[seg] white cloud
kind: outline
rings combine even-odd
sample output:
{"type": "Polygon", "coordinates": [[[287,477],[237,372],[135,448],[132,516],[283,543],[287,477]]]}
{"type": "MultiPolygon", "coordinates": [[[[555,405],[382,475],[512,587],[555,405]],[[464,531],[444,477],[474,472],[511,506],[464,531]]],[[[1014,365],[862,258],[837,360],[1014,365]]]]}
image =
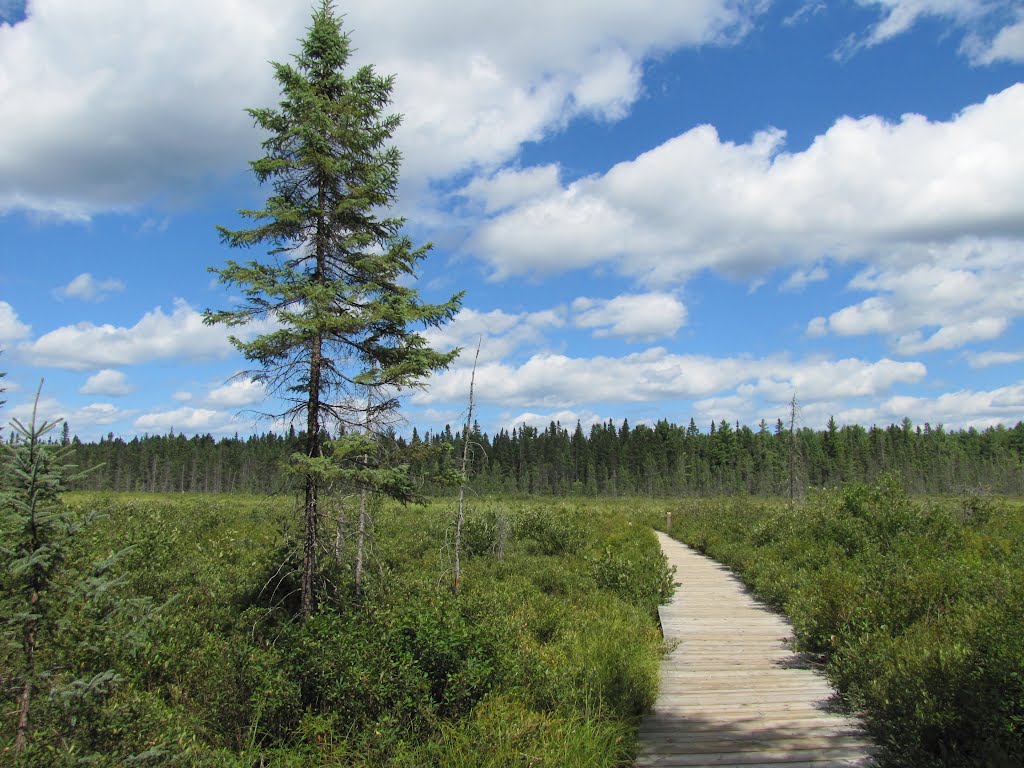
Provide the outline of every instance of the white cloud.
{"type": "Polygon", "coordinates": [[[90,394],[112,396],[120,396],[130,394],[133,390],[129,385],[123,372],[110,369],[103,369],[90,377],[79,391],[84,394],[90,394]]]}
{"type": "MultiPolygon", "coordinates": [[[[928,372],[923,364],[884,359],[874,363],[855,359],[833,361],[809,360],[794,362],[785,358],[742,359],[672,354],[658,347],[621,357],[576,358],[550,353],[535,354],[519,366],[496,362],[481,365],[476,372],[476,390],[479,402],[536,409],[569,409],[582,404],[644,402],[693,399],[737,393],[745,397],[760,396],[780,402],[787,401],[795,390],[806,401],[859,397],[877,397],[898,384],[912,384],[921,382],[928,372]]],[[[470,370],[461,367],[432,377],[429,390],[412,395],[412,403],[460,402],[469,390],[470,370]]]]}
{"type": "Polygon", "coordinates": [[[993,338],[1024,312],[1024,288],[1017,276],[1024,267],[1024,84],[1017,84],[942,123],[909,114],[896,124],[874,117],[841,119],[802,152],[784,153],[781,132],[767,130],[743,146],[721,141],[711,126],[698,127],[602,174],[581,179],[488,218],[474,236],[469,249],[492,267],[494,277],[610,266],[640,282],[663,290],[705,269],[754,281],[783,266],[794,270],[781,288],[795,290],[828,276],[823,260],[869,264],[849,287],[873,295],[808,324],[807,335],[872,333],[891,336],[895,348],[909,355],[993,338]]]}
{"type": "MultiPolygon", "coordinates": [[[[86,439],[95,427],[112,425],[130,416],[132,411],[123,410],[110,403],[94,403],[79,407],[67,407],[54,398],[43,395],[39,400],[37,410],[37,424],[47,421],[61,419],[67,422],[72,432],[86,439]]],[[[9,414],[27,426],[31,419],[34,406],[34,400],[28,400],[12,406],[9,414]]]]}
{"type": "Polygon", "coordinates": [[[182,402],[186,402],[191,401],[193,397],[192,393],[185,391],[177,391],[172,395],[172,399],[176,401],[182,402]]]}
{"type": "Polygon", "coordinates": [[[605,423],[603,419],[596,414],[588,411],[580,412],[573,410],[561,410],[556,412],[541,414],[530,412],[524,412],[512,417],[502,418],[502,426],[509,431],[525,424],[542,430],[546,428],[553,422],[557,423],[571,432],[575,429],[575,424],[579,421],[584,432],[588,434],[591,427],[599,423],[605,423]]]}
{"type": "Polygon", "coordinates": [[[859,5],[882,10],[882,18],[863,36],[852,35],[837,53],[842,58],[864,48],[879,45],[909,31],[921,20],[930,17],[940,20],[964,33],[961,49],[975,64],[990,64],[998,60],[1019,61],[1024,59],[1024,13],[1018,0],[857,0],[859,5]],[[1016,23],[1007,20],[1016,17],[1016,23]]]}
{"type": "Polygon", "coordinates": [[[57,289],[56,294],[61,298],[73,298],[82,300],[99,302],[107,298],[110,293],[122,291],[126,288],[124,282],[118,279],[110,278],[103,280],[96,280],[90,273],[86,272],[77,276],[67,285],[57,289]]]}
{"type": "Polygon", "coordinates": [[[826,268],[821,265],[816,265],[809,269],[800,269],[793,271],[779,287],[779,291],[790,292],[801,292],[810,284],[816,282],[820,282],[828,279],[829,274],[826,268]]]}
{"type": "Polygon", "coordinates": [[[786,153],[782,131],[761,131],[747,145],[721,141],[712,126],[700,126],[602,174],[584,178],[488,219],[467,248],[492,267],[495,277],[529,273],[549,273],[607,264],[650,285],[677,283],[706,268],[744,278],[760,276],[782,265],[812,265],[827,255],[837,260],[883,259],[892,247],[925,242],[939,245],[963,238],[1008,238],[1018,243],[1024,234],[1024,84],[1017,84],[944,122],[932,122],[918,115],[906,115],[896,124],[877,117],[842,118],[802,152],[786,153]]]}
{"type": "Polygon", "coordinates": [[[508,359],[527,343],[535,346],[542,342],[547,331],[565,326],[565,309],[558,308],[533,312],[509,313],[499,309],[484,312],[464,307],[451,322],[441,328],[431,328],[424,332],[429,344],[435,349],[446,350],[456,347],[464,348],[457,364],[464,367],[471,366],[478,341],[480,341],[480,362],[508,359]]]}
{"type": "Polygon", "coordinates": [[[576,109],[582,112],[589,112],[608,120],[618,120],[626,116],[629,108],[639,92],[642,72],[635,58],[620,50],[602,57],[596,67],[583,75],[572,91],[572,98],[576,109]]]}
{"type": "Polygon", "coordinates": [[[580,297],[573,301],[573,324],[577,327],[596,329],[593,336],[600,337],[609,336],[625,338],[631,341],[651,342],[661,337],[671,336],[686,323],[687,314],[686,307],[673,294],[653,292],[645,294],[622,295],[609,300],[580,297]]]}
{"type": "Polygon", "coordinates": [[[845,336],[879,334],[889,337],[895,349],[906,355],[958,348],[975,342],[991,340],[1003,334],[1015,319],[1024,316],[1024,286],[1018,276],[1024,268],[1024,247],[1017,242],[964,240],[940,249],[911,248],[894,251],[889,266],[867,268],[849,282],[852,289],[870,291],[879,294],[833,313],[828,319],[816,318],[808,325],[808,335],[821,335],[827,332],[845,336]]]}
{"type": "Polygon", "coordinates": [[[827,12],[827,4],[822,0],[807,0],[799,8],[784,19],[782,23],[786,26],[792,26],[801,22],[810,17],[815,16],[821,13],[827,12]]]}
{"type": "Polygon", "coordinates": [[[102,210],[123,210],[157,194],[173,194],[195,189],[209,174],[240,167],[260,141],[243,107],[271,102],[274,91],[267,59],[282,57],[300,34],[309,13],[307,3],[182,0],[171,5],[153,0],[135,3],[130,14],[115,0],[98,0],[85,4],[72,0],[33,0],[26,22],[0,29],[0,70],[8,74],[0,88],[0,125],[5,125],[5,140],[0,148],[0,210],[21,208],[78,219],[102,210]]]}
{"type": "Polygon", "coordinates": [[[872,421],[895,423],[909,415],[916,424],[929,423],[933,425],[942,424],[954,428],[964,428],[969,427],[984,428],[1001,424],[1011,427],[1024,417],[1024,383],[1017,383],[987,391],[960,390],[931,397],[894,396],[881,403],[876,414],[881,418],[872,421]]]}
{"type": "Polygon", "coordinates": [[[183,407],[174,410],[146,413],[135,419],[134,426],[136,430],[161,433],[171,430],[187,432],[200,432],[219,433],[232,432],[240,429],[241,423],[232,416],[221,411],[203,408],[183,407]]]}
{"type": "Polygon", "coordinates": [[[1014,363],[1024,361],[1024,353],[990,351],[970,354],[967,357],[969,365],[973,368],[984,368],[996,365],[1005,365],[1014,363]]]}
{"type": "Polygon", "coordinates": [[[868,45],[876,45],[908,31],[922,18],[928,16],[940,17],[959,25],[964,25],[983,16],[991,8],[992,3],[985,0],[857,0],[858,4],[869,7],[880,6],[886,15],[874,26],[865,42],[868,45]]]}
{"type": "MultiPolygon", "coordinates": [[[[33,0],[27,21],[0,29],[0,117],[5,133],[0,153],[0,210],[23,209],[80,220],[100,211],[129,209],[149,199],[195,193],[210,175],[239,172],[257,151],[260,138],[243,108],[277,103],[277,87],[267,60],[288,61],[309,22],[309,4],[260,0],[137,0],[128,15],[116,0],[33,0]]],[[[405,179],[411,187],[464,170],[495,167],[514,155],[523,142],[539,139],[579,115],[620,118],[637,97],[642,59],[678,47],[735,41],[762,6],[737,0],[696,0],[684,3],[638,0],[629,4],[531,0],[509,5],[444,0],[396,3],[385,12],[373,0],[352,0],[342,9],[356,49],[352,65],[373,62],[381,73],[398,73],[394,110],[408,116],[398,138],[405,157],[405,179]]]]}
{"type": "Polygon", "coordinates": [[[708,398],[694,402],[695,413],[692,418],[703,428],[711,421],[719,422],[724,420],[732,426],[734,421],[742,414],[750,413],[754,403],[747,397],[740,395],[727,395],[713,398],[708,398]]]}
{"type": "Polygon", "coordinates": [[[808,324],[806,331],[806,335],[810,337],[818,337],[826,335],[828,332],[828,322],[826,318],[822,317],[814,317],[808,324]]]}
{"type": "Polygon", "coordinates": [[[981,63],[988,64],[998,61],[1020,62],[1024,61],[1024,11],[1018,15],[1018,21],[1001,29],[988,45],[981,44],[976,55],[977,60],[981,63]]]}
{"type": "Polygon", "coordinates": [[[926,338],[919,330],[899,338],[897,348],[905,354],[917,354],[939,350],[955,349],[975,341],[985,341],[995,339],[1005,331],[1009,324],[1007,318],[981,317],[965,322],[947,324],[926,338]]]}
{"type": "MultiPolygon", "coordinates": [[[[84,322],[50,331],[32,342],[20,344],[19,349],[34,365],[76,370],[137,364],[159,359],[177,358],[196,359],[227,356],[233,351],[223,327],[203,325],[202,315],[181,299],[175,299],[173,311],[168,315],[159,307],[147,313],[132,327],[121,327],[108,324],[98,325],[84,322]]],[[[258,328],[254,326],[239,336],[244,337],[258,328]]]]}
{"type": "Polygon", "coordinates": [[[894,330],[893,311],[888,302],[876,297],[872,297],[856,305],[850,306],[832,314],[828,321],[828,327],[833,333],[845,336],[888,333],[894,330]]]}
{"type": "Polygon", "coordinates": [[[480,202],[487,213],[493,213],[558,190],[559,186],[559,171],[557,165],[545,165],[524,169],[503,169],[489,177],[478,176],[462,189],[460,194],[466,198],[480,202]]]}
{"type": "Polygon", "coordinates": [[[31,332],[31,327],[21,322],[14,308],[8,302],[0,300],[0,344],[5,344],[27,338],[31,332]]]}
{"type": "Polygon", "coordinates": [[[788,402],[795,392],[802,403],[854,398],[875,398],[899,384],[914,384],[923,382],[928,372],[922,363],[882,359],[873,363],[853,358],[837,360],[811,360],[790,364],[779,364],[776,360],[766,366],[754,382],[740,384],[738,392],[747,397],[756,395],[778,403],[788,402]]]}
{"type": "Polygon", "coordinates": [[[212,390],[207,397],[208,403],[221,407],[239,407],[252,404],[263,400],[266,396],[266,391],[263,383],[247,378],[233,380],[227,384],[212,390]]]}

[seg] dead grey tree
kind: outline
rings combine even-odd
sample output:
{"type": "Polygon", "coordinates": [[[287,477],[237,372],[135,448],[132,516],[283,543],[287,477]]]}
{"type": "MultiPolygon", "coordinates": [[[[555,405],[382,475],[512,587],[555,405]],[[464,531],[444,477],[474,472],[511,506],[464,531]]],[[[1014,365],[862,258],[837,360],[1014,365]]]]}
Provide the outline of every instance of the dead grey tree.
{"type": "Polygon", "coordinates": [[[469,402],[464,432],[464,441],[461,463],[461,476],[458,499],[458,507],[454,545],[454,572],[453,593],[458,597],[461,586],[461,538],[464,521],[464,504],[468,459],[471,446],[470,435],[474,402],[475,375],[483,337],[479,338],[472,369],[469,394],[469,402]]]}
{"type": "Polygon", "coordinates": [[[791,398],[790,405],[788,458],[789,480],[789,495],[791,504],[795,501],[796,491],[796,483],[798,452],[798,448],[796,438],[796,427],[799,420],[800,409],[798,403],[795,391],[791,398]]]}

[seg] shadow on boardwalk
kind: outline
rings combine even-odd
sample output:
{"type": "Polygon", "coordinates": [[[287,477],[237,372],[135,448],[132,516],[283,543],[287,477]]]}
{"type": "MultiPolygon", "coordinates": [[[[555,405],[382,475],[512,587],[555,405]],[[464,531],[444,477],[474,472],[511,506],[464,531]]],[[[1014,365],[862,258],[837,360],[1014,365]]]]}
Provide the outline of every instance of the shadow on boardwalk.
{"type": "Polygon", "coordinates": [[[795,717],[790,720],[775,719],[767,713],[755,710],[748,715],[734,715],[727,718],[712,716],[704,717],[658,712],[645,718],[640,733],[641,750],[636,761],[637,768],[660,768],[708,766],[719,768],[760,768],[766,766],[783,766],[787,768],[865,768],[875,765],[869,740],[856,722],[842,724],[822,725],[795,717]]]}

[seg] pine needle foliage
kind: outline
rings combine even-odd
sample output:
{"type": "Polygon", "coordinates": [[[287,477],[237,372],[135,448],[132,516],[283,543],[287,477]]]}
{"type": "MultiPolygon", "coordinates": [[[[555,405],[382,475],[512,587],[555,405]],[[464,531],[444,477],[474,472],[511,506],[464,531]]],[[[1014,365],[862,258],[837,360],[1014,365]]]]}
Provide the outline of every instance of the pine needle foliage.
{"type": "Polygon", "coordinates": [[[274,72],[283,96],[277,108],[249,109],[256,125],[269,135],[263,143],[264,156],[250,163],[255,177],[274,189],[262,209],[241,211],[255,226],[242,230],[219,229],[223,243],[237,248],[264,247],[268,258],[241,263],[230,260],[216,272],[221,282],[241,289],[245,301],[237,308],[205,312],[205,322],[239,328],[258,323],[269,330],[248,341],[232,335],[231,341],[256,368],[246,372],[289,405],[279,416],[291,421],[305,419],[305,440],[298,467],[305,486],[302,615],[307,619],[316,604],[318,500],[325,480],[320,459],[329,455],[327,435],[385,428],[395,417],[402,391],[422,386],[431,373],[449,367],[459,351],[435,352],[417,328],[439,327],[454,317],[460,307],[461,293],[440,304],[424,303],[410,283],[431,246],[415,247],[403,233],[404,219],[385,215],[396,199],[401,154],[389,143],[401,120],[397,114],[386,114],[394,82],[393,76],[381,77],[368,65],[347,76],[351,42],[330,2],[324,0],[314,13],[310,30],[292,64],[274,63],[274,72]]]}
{"type": "MultiPolygon", "coordinates": [[[[81,542],[99,516],[92,511],[66,507],[61,498],[70,482],[83,476],[69,460],[74,446],[53,439],[52,433],[62,422],[38,417],[39,392],[29,421],[10,420],[11,438],[0,445],[0,670],[7,687],[6,695],[14,695],[14,736],[8,749],[26,765],[59,765],[86,762],[111,749],[112,737],[125,727],[104,710],[107,701],[123,679],[116,667],[121,656],[134,654],[147,643],[151,619],[157,615],[149,599],[127,599],[121,594],[124,578],[117,573],[129,549],[109,552],[90,564],[80,563],[81,542]]],[[[144,751],[151,757],[161,752],[156,745],[144,751]]],[[[123,759],[141,757],[119,749],[123,759]]]]}

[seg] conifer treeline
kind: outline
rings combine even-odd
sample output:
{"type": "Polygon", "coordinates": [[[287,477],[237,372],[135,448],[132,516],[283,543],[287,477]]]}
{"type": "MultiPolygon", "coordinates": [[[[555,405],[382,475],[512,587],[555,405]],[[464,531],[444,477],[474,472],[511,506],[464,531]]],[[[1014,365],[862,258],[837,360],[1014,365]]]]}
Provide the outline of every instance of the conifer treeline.
{"type": "MultiPolygon", "coordinates": [[[[773,428],[763,422],[754,429],[722,420],[702,432],[692,420],[685,427],[663,420],[653,425],[604,422],[585,431],[579,423],[571,430],[553,421],[545,430],[525,425],[490,437],[473,425],[470,484],[477,492],[565,495],[704,495],[727,494],[788,495],[791,472],[797,489],[870,481],[887,470],[900,472],[911,492],[937,494],[982,491],[1024,495],[1024,421],[1014,426],[948,431],[939,426],[913,426],[909,419],[887,427],[838,426],[833,419],[824,431],[800,428],[792,435],[779,420],[773,428]]],[[[81,468],[104,464],[79,483],[81,489],[158,492],[275,492],[287,486],[280,466],[287,456],[302,445],[302,434],[291,433],[215,439],[209,435],[187,438],[181,435],[147,436],[126,441],[111,435],[95,444],[78,444],[75,460],[81,468]]],[[[443,431],[393,438],[397,454],[410,465],[425,492],[439,492],[443,489],[431,479],[450,467],[462,443],[462,434],[447,427],[443,431]]]]}

